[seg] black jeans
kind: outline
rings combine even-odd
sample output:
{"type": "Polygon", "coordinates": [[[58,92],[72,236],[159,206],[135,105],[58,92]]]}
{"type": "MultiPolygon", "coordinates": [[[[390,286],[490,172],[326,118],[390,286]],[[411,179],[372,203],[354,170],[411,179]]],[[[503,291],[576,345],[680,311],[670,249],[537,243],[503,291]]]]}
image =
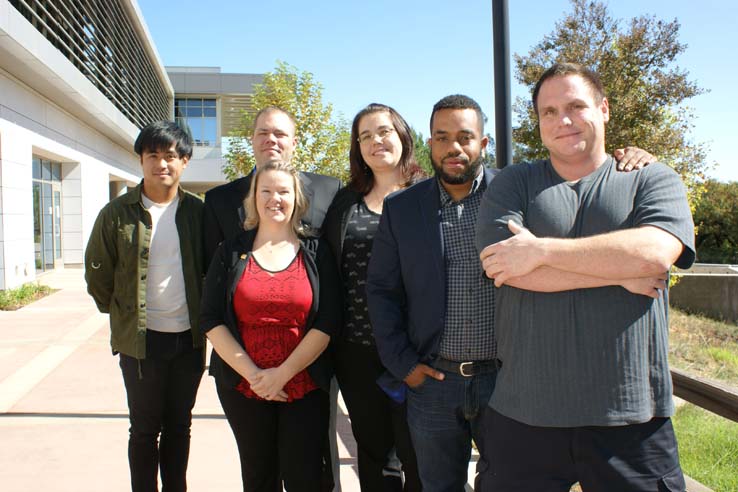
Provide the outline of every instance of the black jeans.
{"type": "Polygon", "coordinates": [[[419,492],[421,488],[415,453],[413,448],[406,417],[406,405],[393,402],[376,383],[377,378],[386,370],[382,365],[375,347],[344,341],[339,341],[336,345],[334,355],[336,376],[338,380],[341,393],[348,409],[353,434],[356,439],[360,487],[362,492],[394,492],[403,490],[403,482],[398,470],[393,470],[388,467],[388,457],[396,452],[401,462],[405,480],[404,485],[405,492],[419,492]]]}
{"type": "Polygon", "coordinates": [[[253,492],[272,492],[278,490],[280,475],[286,492],[320,492],[325,490],[322,483],[324,468],[331,465],[325,459],[324,449],[328,426],[328,393],[319,389],[310,392],[303,398],[289,403],[265,401],[246,397],[235,389],[216,384],[218,396],[237,443],[242,472],[243,490],[253,492]]]}
{"type": "Polygon", "coordinates": [[[558,428],[530,426],[513,420],[489,408],[485,414],[484,429],[488,452],[488,467],[483,471],[481,491],[530,492],[568,492],[571,486],[578,480],[584,492],[611,492],[634,491],[683,492],[686,488],[679,462],[676,438],[669,418],[655,418],[645,423],[608,427],[599,426],[558,428]]]}
{"type": "Polygon", "coordinates": [[[158,488],[157,476],[160,468],[163,492],[175,492],[186,491],[186,473],[189,453],[192,412],[204,367],[203,349],[193,349],[191,331],[176,334],[148,331],[147,336],[147,358],[140,360],[120,353],[120,363],[127,395],[130,424],[128,452],[132,492],[156,492],[158,488]]]}

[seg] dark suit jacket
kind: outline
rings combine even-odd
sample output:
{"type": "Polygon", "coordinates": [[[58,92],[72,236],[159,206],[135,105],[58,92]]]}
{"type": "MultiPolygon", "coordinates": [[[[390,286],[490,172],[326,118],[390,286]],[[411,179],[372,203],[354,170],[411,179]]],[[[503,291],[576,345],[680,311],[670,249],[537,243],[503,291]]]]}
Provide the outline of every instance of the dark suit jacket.
{"type": "MultiPolygon", "coordinates": [[[[245,211],[243,207],[243,202],[249,190],[252,173],[248,175],[212,189],[205,194],[205,203],[203,211],[204,252],[206,256],[206,265],[209,265],[219,244],[224,240],[232,238],[244,229],[242,225],[245,219],[245,211]]],[[[300,172],[300,178],[310,205],[306,214],[303,218],[303,222],[319,234],[327,210],[340,186],[340,181],[332,177],[306,172],[300,172]]]]}
{"type": "MultiPolygon", "coordinates": [[[[370,318],[382,363],[396,379],[403,380],[418,363],[428,363],[436,358],[445,324],[446,304],[446,281],[445,262],[442,248],[439,213],[440,201],[438,180],[433,177],[388,197],[385,201],[369,264],[366,289],[370,318]]],[[[488,185],[496,172],[485,169],[485,179],[488,185]]]]}

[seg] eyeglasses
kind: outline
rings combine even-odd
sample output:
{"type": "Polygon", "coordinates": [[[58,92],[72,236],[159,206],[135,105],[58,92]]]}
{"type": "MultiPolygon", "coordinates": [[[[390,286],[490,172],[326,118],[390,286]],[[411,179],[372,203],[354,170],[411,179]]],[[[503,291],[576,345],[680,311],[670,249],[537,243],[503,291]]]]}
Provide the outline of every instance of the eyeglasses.
{"type": "Polygon", "coordinates": [[[368,132],[361,135],[356,139],[360,144],[364,144],[368,142],[373,141],[378,137],[380,141],[384,141],[388,138],[395,132],[394,128],[384,127],[386,128],[381,128],[375,133],[370,133],[368,132]]]}

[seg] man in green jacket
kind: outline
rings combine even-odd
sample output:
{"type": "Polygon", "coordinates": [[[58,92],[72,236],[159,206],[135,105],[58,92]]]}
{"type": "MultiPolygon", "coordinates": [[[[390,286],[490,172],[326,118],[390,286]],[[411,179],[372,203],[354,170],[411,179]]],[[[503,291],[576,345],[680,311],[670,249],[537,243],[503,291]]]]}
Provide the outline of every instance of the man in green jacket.
{"type": "Polygon", "coordinates": [[[118,353],[128,400],[130,425],[128,452],[133,491],[156,491],[159,469],[164,490],[173,492],[186,490],[186,473],[189,451],[192,410],[204,367],[204,341],[197,328],[204,264],[202,245],[202,201],[179,187],[180,178],[192,154],[192,141],[189,135],[173,122],[162,121],[150,124],[143,128],[134,145],[135,152],[139,155],[144,177],[138,186],[124,195],[113,200],[100,211],[89,240],[85,254],[86,279],[89,292],[101,312],[110,314],[112,353],[118,353]]]}

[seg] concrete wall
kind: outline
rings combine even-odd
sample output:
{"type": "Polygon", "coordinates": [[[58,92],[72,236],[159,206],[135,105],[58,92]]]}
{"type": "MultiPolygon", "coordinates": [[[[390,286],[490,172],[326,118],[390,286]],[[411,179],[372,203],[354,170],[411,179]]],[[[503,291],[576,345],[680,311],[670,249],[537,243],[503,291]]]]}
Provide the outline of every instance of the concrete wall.
{"type": "Polygon", "coordinates": [[[670,291],[670,304],[681,309],[697,313],[701,313],[713,318],[733,322],[738,322],[738,274],[707,274],[689,273],[679,275],[680,280],[670,291]]]}
{"type": "MultiPolygon", "coordinates": [[[[139,130],[93,83],[6,0],[0,0],[0,289],[12,288],[36,279],[33,230],[33,195],[32,164],[34,155],[61,164],[61,224],[62,266],[57,259],[55,267],[82,264],[87,239],[99,211],[122,187],[117,183],[134,184],[140,180],[141,173],[139,161],[131,148],[139,130]]],[[[122,2],[132,22],[131,26],[141,40],[165,92],[171,100],[174,92],[135,0],[122,2]]]]}
{"type": "Polygon", "coordinates": [[[214,187],[227,182],[228,180],[222,170],[225,160],[222,156],[220,147],[201,147],[197,146],[193,148],[193,155],[188,165],[181,178],[181,185],[186,189],[194,193],[203,193],[214,187]]]}
{"type": "Polygon", "coordinates": [[[0,69],[0,289],[12,288],[36,279],[33,232],[32,164],[33,155],[62,163],[62,265],[82,265],[84,248],[98,211],[110,200],[110,179],[133,183],[140,180],[140,167],[131,147],[126,148],[61,108],[45,97],[0,69]]]}

